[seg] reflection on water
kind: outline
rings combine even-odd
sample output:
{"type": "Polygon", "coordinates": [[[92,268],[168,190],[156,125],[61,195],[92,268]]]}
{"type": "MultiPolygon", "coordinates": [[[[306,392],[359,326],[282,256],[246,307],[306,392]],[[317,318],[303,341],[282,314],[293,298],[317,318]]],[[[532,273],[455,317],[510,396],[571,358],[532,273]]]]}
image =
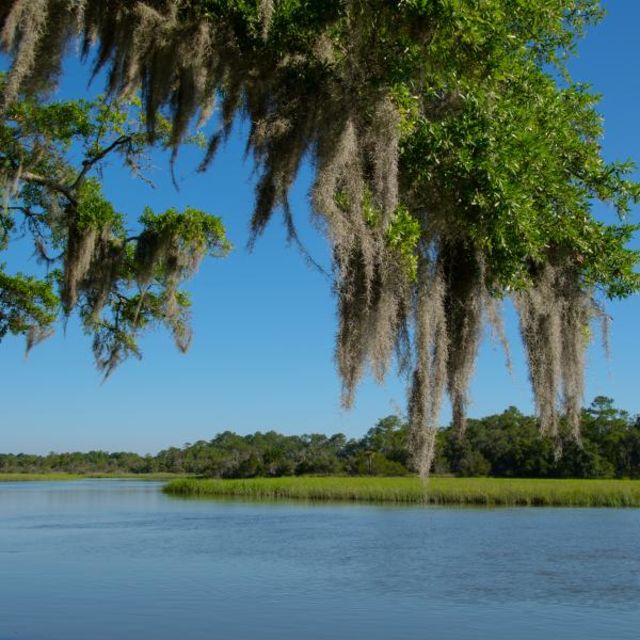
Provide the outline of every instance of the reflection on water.
{"type": "Polygon", "coordinates": [[[159,482],[89,480],[69,483],[3,483],[0,487],[0,640],[109,640],[147,637],[156,640],[342,639],[458,639],[637,639],[640,627],[640,510],[590,509],[462,509],[344,505],[307,505],[179,500],[162,495],[159,482]]]}

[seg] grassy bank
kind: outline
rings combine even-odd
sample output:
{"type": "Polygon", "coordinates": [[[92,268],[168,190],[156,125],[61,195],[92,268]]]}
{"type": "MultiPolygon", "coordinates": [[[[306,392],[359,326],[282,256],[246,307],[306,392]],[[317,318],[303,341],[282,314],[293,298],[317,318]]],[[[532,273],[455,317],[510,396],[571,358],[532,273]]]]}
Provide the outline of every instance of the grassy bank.
{"type": "Polygon", "coordinates": [[[555,480],[433,477],[425,483],[416,478],[342,477],[289,477],[285,478],[261,478],[240,480],[180,479],[169,482],[163,490],[172,495],[190,497],[233,497],[253,499],[291,499],[376,502],[449,505],[528,506],[634,507],[640,507],[640,481],[616,480],[555,480]]]}
{"type": "Polygon", "coordinates": [[[167,481],[185,477],[184,474],[158,473],[139,474],[127,473],[94,473],[84,474],[62,473],[0,473],[0,482],[41,481],[66,481],[84,479],[131,479],[146,480],[167,481]]]}

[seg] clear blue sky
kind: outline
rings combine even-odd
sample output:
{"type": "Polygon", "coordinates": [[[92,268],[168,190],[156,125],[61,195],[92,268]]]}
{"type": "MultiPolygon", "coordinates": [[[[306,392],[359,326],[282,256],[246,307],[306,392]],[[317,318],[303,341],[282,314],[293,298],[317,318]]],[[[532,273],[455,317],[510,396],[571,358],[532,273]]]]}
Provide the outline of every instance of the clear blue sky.
{"type": "MultiPolygon", "coordinates": [[[[360,436],[380,417],[404,410],[406,382],[392,375],[383,387],[367,379],[362,383],[355,408],[347,413],[339,407],[340,386],[334,367],[335,304],[327,278],[307,267],[295,248],[286,249],[283,226],[272,223],[251,255],[244,249],[253,196],[250,162],[243,162],[242,125],[206,175],[195,174],[196,153],[183,152],[177,171],[181,187],[177,193],[168,177],[166,157],[156,157],[155,191],[114,168],[106,174],[106,191],[120,209],[136,219],[145,203],[158,209],[189,204],[222,215],[236,249],[227,259],[206,262],[191,285],[195,335],[190,353],[181,356],[164,330],[142,340],[143,361],[127,361],[104,385],[93,366],[89,340],[74,321],[25,358],[23,341],[9,337],[0,344],[0,452],[34,452],[99,449],[153,452],[168,446],[210,438],[220,430],[231,429],[243,434],[271,428],[285,433],[326,432],[360,436]]],[[[585,38],[571,67],[575,79],[590,83],[603,97],[600,110],[605,118],[604,154],[609,159],[640,158],[640,128],[637,117],[640,100],[640,43],[637,38],[640,4],[637,0],[607,1],[608,18],[585,38]]],[[[640,413],[640,388],[637,374],[640,352],[637,323],[640,316],[639,297],[607,307],[613,317],[610,361],[606,359],[597,341],[590,350],[585,402],[600,394],[612,396],[620,407],[640,413]]],[[[472,388],[472,417],[498,412],[512,404],[529,413],[532,409],[531,395],[514,315],[508,310],[507,319],[515,365],[512,376],[505,370],[503,353],[488,340],[484,342],[472,388]]],[[[307,192],[310,178],[307,170],[296,185],[292,200],[303,240],[318,262],[329,265],[326,242],[308,221],[307,192]]],[[[59,96],[80,96],[86,92],[86,73],[75,62],[69,63],[59,96]]],[[[609,220],[612,213],[603,207],[597,214],[609,220]]],[[[449,419],[448,406],[443,412],[443,423],[449,419]]],[[[635,210],[631,220],[637,223],[640,211],[635,210]]]]}

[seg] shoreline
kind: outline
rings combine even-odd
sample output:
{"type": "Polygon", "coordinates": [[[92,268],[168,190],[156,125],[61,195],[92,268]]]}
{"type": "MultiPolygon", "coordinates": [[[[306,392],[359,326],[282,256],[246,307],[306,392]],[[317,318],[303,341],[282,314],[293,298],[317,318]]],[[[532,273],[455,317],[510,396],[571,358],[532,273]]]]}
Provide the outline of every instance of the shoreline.
{"type": "Polygon", "coordinates": [[[130,473],[76,473],[56,472],[48,473],[26,473],[16,472],[4,473],[0,472],[0,484],[4,482],[21,482],[44,481],[73,481],[87,479],[132,479],[154,481],[168,481],[189,477],[184,474],[162,473],[163,472],[138,474],[130,473]]]}
{"type": "Polygon", "coordinates": [[[217,498],[273,501],[282,500],[292,501],[396,504],[504,507],[520,506],[640,508],[640,480],[590,479],[534,479],[481,477],[465,478],[442,476],[433,476],[424,482],[416,477],[340,476],[306,476],[271,478],[229,479],[207,479],[167,473],[137,474],[100,473],[86,474],[56,473],[0,473],[0,487],[4,482],[73,481],[88,479],[112,479],[150,481],[165,481],[162,491],[168,495],[180,498],[217,498]]]}

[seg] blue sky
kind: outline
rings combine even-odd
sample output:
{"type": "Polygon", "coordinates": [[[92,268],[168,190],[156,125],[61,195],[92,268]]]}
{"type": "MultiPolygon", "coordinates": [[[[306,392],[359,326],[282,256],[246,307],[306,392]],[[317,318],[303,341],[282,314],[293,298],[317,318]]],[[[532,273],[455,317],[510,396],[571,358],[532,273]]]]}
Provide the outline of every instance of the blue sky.
{"type": "MultiPolygon", "coordinates": [[[[146,203],[159,210],[172,206],[196,206],[222,216],[236,250],[226,259],[207,261],[191,284],[195,337],[189,354],[177,353],[169,335],[161,330],[142,339],[143,360],[125,362],[104,385],[92,362],[89,339],[74,321],[32,352],[25,361],[23,340],[8,337],[0,345],[0,401],[0,451],[44,453],[48,451],[102,449],[153,452],[165,447],[209,438],[225,428],[242,433],[273,429],[286,433],[325,432],[361,436],[379,417],[404,411],[405,382],[392,374],[382,387],[367,378],[360,387],[355,408],[346,413],[339,405],[340,384],[334,368],[335,304],[327,278],[306,266],[295,248],[287,248],[282,224],[271,224],[250,255],[245,248],[253,197],[251,163],[243,160],[243,127],[241,123],[206,175],[195,173],[198,154],[185,150],[178,163],[179,193],[171,185],[165,156],[154,157],[156,190],[137,182],[115,167],[106,173],[106,191],[119,209],[136,219],[146,203]]],[[[637,39],[640,5],[636,0],[605,2],[610,15],[580,45],[578,57],[570,64],[574,78],[591,84],[603,97],[600,110],[606,120],[603,149],[606,159],[640,158],[640,139],[637,110],[640,99],[640,44],[637,39]]],[[[607,395],[632,413],[640,412],[640,396],[636,373],[640,356],[637,321],[640,316],[640,298],[608,304],[612,318],[611,357],[607,361],[597,340],[589,351],[585,402],[597,395],[607,395]]],[[[488,339],[484,341],[472,387],[472,417],[501,411],[511,404],[532,412],[531,394],[513,310],[506,308],[514,362],[513,374],[506,372],[502,351],[488,339]]],[[[307,197],[310,175],[308,168],[296,184],[292,200],[302,239],[316,260],[329,266],[327,243],[309,221],[307,197]]],[[[60,97],[79,96],[86,92],[86,71],[71,61],[59,92],[60,97]]],[[[601,206],[598,215],[611,220],[612,212],[601,206]]],[[[441,421],[450,419],[446,406],[441,421]]],[[[630,219],[638,222],[638,209],[630,219]]]]}

